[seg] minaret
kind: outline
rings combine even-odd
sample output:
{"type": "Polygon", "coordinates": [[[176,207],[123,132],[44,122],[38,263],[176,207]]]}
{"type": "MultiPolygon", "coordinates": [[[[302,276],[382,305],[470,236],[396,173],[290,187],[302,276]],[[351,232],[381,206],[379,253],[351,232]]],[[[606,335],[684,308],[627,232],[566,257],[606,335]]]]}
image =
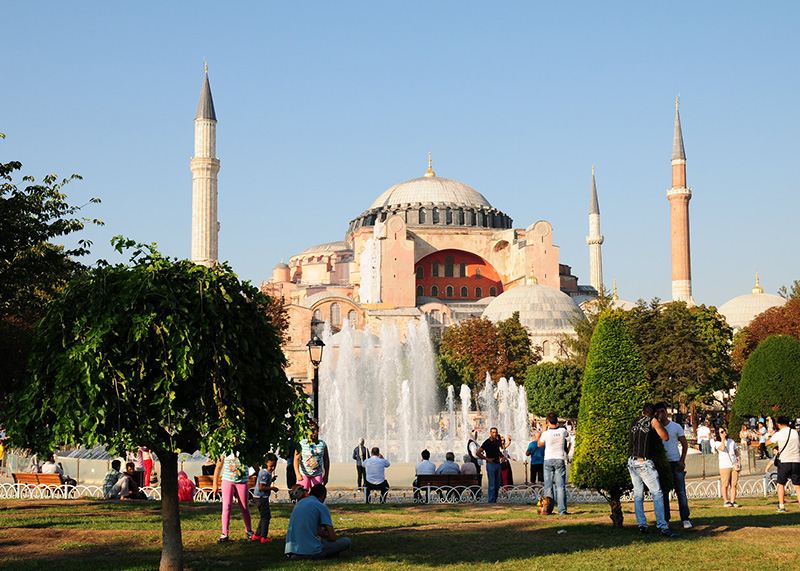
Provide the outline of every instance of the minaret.
{"type": "Polygon", "coordinates": [[[590,254],[590,284],[599,294],[603,294],[602,260],[601,251],[601,245],[605,239],[600,233],[600,216],[595,179],[595,169],[593,164],[592,169],[592,179],[590,199],[589,224],[589,236],[586,237],[586,241],[589,246],[590,254]]]}
{"type": "Polygon", "coordinates": [[[672,301],[685,301],[690,307],[695,305],[692,294],[689,222],[689,204],[692,194],[691,189],[686,186],[686,161],[680,121],[678,100],[676,97],[676,109],[672,161],[672,188],[666,192],[670,205],[671,250],[672,272],[672,301]]]}
{"type": "Polygon", "coordinates": [[[218,242],[219,224],[217,220],[217,177],[220,167],[220,162],[216,156],[216,117],[208,77],[208,67],[206,63],[205,76],[195,118],[195,145],[194,156],[191,160],[190,167],[193,174],[192,195],[192,226],[191,261],[210,267],[218,263],[218,242]]]}

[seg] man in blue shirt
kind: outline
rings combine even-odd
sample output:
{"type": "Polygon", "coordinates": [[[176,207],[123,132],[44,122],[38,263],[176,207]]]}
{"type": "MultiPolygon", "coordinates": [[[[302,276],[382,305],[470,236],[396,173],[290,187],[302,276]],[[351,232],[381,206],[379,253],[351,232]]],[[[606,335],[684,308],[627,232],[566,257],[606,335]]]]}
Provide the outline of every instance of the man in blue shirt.
{"type": "Polygon", "coordinates": [[[350,548],[351,544],[350,539],[345,537],[337,538],[329,510],[324,504],[327,494],[325,486],[321,484],[316,484],[311,488],[309,496],[298,501],[291,515],[286,536],[285,554],[292,559],[322,559],[350,548]]]}
{"type": "Polygon", "coordinates": [[[460,474],[460,469],[459,465],[455,463],[454,459],[455,457],[453,452],[446,452],[446,461],[444,462],[436,469],[435,474],[449,474],[453,475],[460,474]]]}

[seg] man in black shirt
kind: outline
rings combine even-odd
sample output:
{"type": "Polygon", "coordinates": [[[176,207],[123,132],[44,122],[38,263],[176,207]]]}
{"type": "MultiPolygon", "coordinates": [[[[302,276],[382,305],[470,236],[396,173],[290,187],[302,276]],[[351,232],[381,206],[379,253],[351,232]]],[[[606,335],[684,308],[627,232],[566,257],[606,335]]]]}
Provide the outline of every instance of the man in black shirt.
{"type": "Polygon", "coordinates": [[[658,438],[664,441],[669,441],[669,435],[662,425],[654,416],[654,404],[645,402],[642,409],[641,416],[631,422],[629,429],[629,451],[628,468],[634,488],[634,501],[635,513],[640,534],[647,534],[649,529],[644,511],[644,487],[647,486],[651,493],[658,528],[661,534],[666,537],[674,537],[678,535],[670,530],[664,515],[664,502],[659,479],[653,460],[653,446],[658,443],[658,438]]]}
{"type": "Polygon", "coordinates": [[[493,427],[490,430],[490,438],[486,440],[477,451],[477,456],[486,462],[486,470],[488,478],[488,503],[496,503],[498,493],[501,483],[501,462],[506,460],[500,449],[502,445],[497,428],[493,427]]]}

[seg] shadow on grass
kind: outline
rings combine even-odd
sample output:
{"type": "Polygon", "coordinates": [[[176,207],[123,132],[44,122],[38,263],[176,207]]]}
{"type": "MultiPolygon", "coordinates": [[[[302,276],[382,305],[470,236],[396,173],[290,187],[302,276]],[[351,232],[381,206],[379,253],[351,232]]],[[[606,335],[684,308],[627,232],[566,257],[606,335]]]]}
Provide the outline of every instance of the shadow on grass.
{"type": "MultiPolygon", "coordinates": [[[[622,554],[634,558],[640,550],[672,543],[685,546],[710,537],[723,537],[743,528],[765,528],[800,525],[800,513],[776,514],[764,507],[762,513],[725,511],[707,506],[693,506],[696,529],[681,532],[677,539],[662,539],[651,524],[651,535],[639,537],[633,516],[626,509],[624,529],[617,530],[609,526],[607,512],[595,509],[582,510],[577,506],[575,516],[537,516],[529,505],[500,511],[484,507],[444,506],[331,506],[333,521],[340,535],[352,538],[353,548],[339,557],[323,562],[299,562],[286,560],[283,554],[285,525],[292,506],[273,506],[273,543],[263,544],[245,541],[238,510],[233,511],[231,542],[224,544],[215,544],[220,508],[218,504],[186,504],[181,511],[182,522],[203,524],[201,528],[183,530],[185,565],[195,571],[225,567],[249,570],[268,568],[316,569],[323,567],[353,566],[378,569],[403,566],[434,567],[448,565],[480,565],[507,564],[515,569],[523,561],[542,556],[565,555],[616,548],[630,548],[622,554]]],[[[38,571],[47,566],[79,571],[156,569],[160,558],[160,526],[136,530],[86,528],[76,532],[63,522],[50,521],[39,529],[5,527],[0,532],[0,565],[22,571],[38,571]]],[[[142,511],[130,504],[107,510],[114,521],[152,515],[155,502],[148,502],[142,511]]],[[[687,549],[701,551],[696,545],[687,549]]]]}

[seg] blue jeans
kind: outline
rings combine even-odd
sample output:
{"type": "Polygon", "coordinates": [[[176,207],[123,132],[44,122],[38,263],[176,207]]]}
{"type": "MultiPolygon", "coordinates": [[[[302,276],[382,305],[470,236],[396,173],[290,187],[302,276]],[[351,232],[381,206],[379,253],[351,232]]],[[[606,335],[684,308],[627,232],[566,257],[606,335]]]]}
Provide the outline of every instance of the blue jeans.
{"type": "MultiPolygon", "coordinates": [[[[680,517],[683,522],[690,519],[690,513],[685,486],[685,479],[686,473],[678,468],[678,462],[669,462],[673,476],[674,484],[674,488],[678,501],[680,517]]],[[[666,521],[670,521],[670,511],[669,498],[668,494],[664,494],[664,512],[666,521]]]]}
{"type": "Polygon", "coordinates": [[[491,463],[487,462],[485,465],[488,478],[488,503],[496,503],[499,489],[501,485],[501,467],[499,463],[491,463]]]}
{"type": "Polygon", "coordinates": [[[567,515],[566,494],[566,469],[565,460],[551,459],[544,461],[544,495],[551,498],[554,497],[553,491],[554,481],[556,490],[555,495],[559,515],[567,515]]]}
{"type": "Polygon", "coordinates": [[[644,489],[646,485],[652,496],[658,530],[665,530],[669,528],[664,516],[664,502],[657,471],[652,460],[639,461],[628,458],[628,469],[633,484],[635,513],[638,526],[643,528],[648,526],[644,510],[644,489]]]}
{"type": "Polygon", "coordinates": [[[708,455],[713,453],[710,440],[704,440],[700,442],[701,447],[701,451],[703,455],[708,455]]]}

